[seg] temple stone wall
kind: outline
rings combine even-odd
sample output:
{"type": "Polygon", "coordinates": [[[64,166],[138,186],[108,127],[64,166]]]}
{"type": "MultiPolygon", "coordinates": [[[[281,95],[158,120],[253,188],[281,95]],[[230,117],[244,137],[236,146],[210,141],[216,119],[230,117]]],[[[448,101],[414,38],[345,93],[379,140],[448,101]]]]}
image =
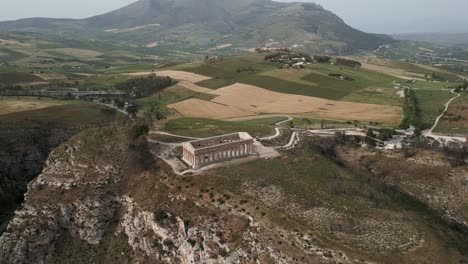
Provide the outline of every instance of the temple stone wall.
{"type": "Polygon", "coordinates": [[[242,132],[236,133],[188,142],[183,144],[183,160],[193,168],[197,169],[212,164],[237,158],[249,156],[253,154],[253,147],[254,139],[247,133],[242,132]]]}

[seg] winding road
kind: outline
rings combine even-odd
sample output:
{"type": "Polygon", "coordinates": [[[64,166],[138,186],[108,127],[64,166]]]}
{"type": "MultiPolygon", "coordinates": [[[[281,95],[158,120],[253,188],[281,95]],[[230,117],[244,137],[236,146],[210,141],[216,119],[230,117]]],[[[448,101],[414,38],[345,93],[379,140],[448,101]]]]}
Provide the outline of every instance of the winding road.
{"type": "Polygon", "coordinates": [[[191,137],[179,135],[172,134],[167,132],[159,131],[150,131],[149,134],[156,134],[170,136],[175,137],[188,139],[193,140],[198,140],[203,138],[201,138],[191,137]]]}
{"type": "Polygon", "coordinates": [[[452,141],[453,140],[464,142],[466,142],[466,138],[461,137],[443,136],[434,134],[433,131],[435,130],[439,123],[441,119],[446,113],[448,110],[451,103],[455,100],[461,96],[461,94],[455,92],[455,90],[451,90],[451,93],[455,95],[455,96],[448,101],[445,105],[445,107],[442,113],[437,117],[433,126],[429,130],[423,131],[422,135],[426,137],[430,137],[435,139],[438,140],[452,141]]]}

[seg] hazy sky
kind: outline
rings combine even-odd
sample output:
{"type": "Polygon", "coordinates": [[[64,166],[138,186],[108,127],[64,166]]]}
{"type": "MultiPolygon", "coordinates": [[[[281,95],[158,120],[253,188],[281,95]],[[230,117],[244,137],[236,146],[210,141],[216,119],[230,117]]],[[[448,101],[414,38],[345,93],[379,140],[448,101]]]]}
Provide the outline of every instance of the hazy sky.
{"type": "MultiPolygon", "coordinates": [[[[344,19],[348,24],[359,29],[370,32],[383,33],[433,32],[468,32],[468,16],[466,12],[468,8],[468,1],[464,0],[315,0],[311,2],[319,3],[327,9],[332,11],[344,19]]],[[[136,0],[0,0],[0,20],[9,20],[30,17],[82,18],[107,12],[130,3],[136,0]]]]}

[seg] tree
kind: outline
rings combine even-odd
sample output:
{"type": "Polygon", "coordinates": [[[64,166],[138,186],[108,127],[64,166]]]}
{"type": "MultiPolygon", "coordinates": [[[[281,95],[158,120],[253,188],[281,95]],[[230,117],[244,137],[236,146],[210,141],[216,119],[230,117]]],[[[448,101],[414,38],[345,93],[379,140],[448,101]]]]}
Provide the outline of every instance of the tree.
{"type": "Polygon", "coordinates": [[[115,106],[120,109],[123,109],[125,106],[125,102],[119,99],[115,99],[114,102],[115,106]]]}
{"type": "Polygon", "coordinates": [[[376,142],[375,140],[376,136],[373,130],[372,129],[368,129],[367,133],[366,134],[365,143],[369,146],[374,147],[376,146],[376,142]]]}
{"type": "Polygon", "coordinates": [[[132,117],[136,117],[136,116],[138,112],[138,107],[135,105],[130,105],[126,108],[126,112],[132,117]]]}
{"type": "Polygon", "coordinates": [[[395,131],[391,129],[387,129],[383,128],[379,130],[379,139],[383,141],[385,141],[392,138],[393,136],[394,134],[395,136],[395,131]]]}

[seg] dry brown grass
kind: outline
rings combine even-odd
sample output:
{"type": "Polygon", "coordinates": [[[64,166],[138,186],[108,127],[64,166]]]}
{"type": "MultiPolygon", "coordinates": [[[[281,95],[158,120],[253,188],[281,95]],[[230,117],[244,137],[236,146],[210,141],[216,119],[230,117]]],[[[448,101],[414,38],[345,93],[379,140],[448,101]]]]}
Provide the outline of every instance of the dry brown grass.
{"type": "Polygon", "coordinates": [[[211,94],[213,91],[214,90],[203,87],[197,85],[187,81],[182,81],[178,83],[178,85],[193,91],[201,93],[206,93],[211,94]]]}
{"type": "Polygon", "coordinates": [[[0,39],[0,46],[6,46],[23,47],[29,47],[33,46],[33,44],[27,43],[23,43],[15,40],[9,39],[0,39]]]}
{"type": "Polygon", "coordinates": [[[424,74],[412,72],[407,70],[394,67],[393,66],[391,61],[370,57],[361,57],[357,58],[351,58],[357,60],[362,63],[362,68],[365,69],[382,73],[390,75],[398,78],[410,80],[418,80],[425,81],[425,77],[424,74]]]}
{"type": "Polygon", "coordinates": [[[47,99],[41,100],[20,100],[0,99],[0,115],[3,115],[18,112],[34,110],[41,109],[54,106],[62,105],[63,103],[59,101],[45,100],[47,99]]]}
{"type": "Polygon", "coordinates": [[[61,53],[67,55],[82,58],[95,58],[102,55],[102,53],[96,51],[90,50],[79,49],[71,48],[59,48],[57,49],[53,49],[53,51],[61,53]]]}
{"type": "Polygon", "coordinates": [[[211,77],[209,77],[193,73],[181,71],[169,70],[165,70],[167,71],[147,72],[139,72],[129,73],[126,75],[135,76],[140,76],[151,75],[155,74],[159,76],[168,76],[174,79],[178,80],[187,81],[193,83],[195,83],[211,79],[211,77]]]}
{"type": "Polygon", "coordinates": [[[239,117],[252,116],[263,114],[298,114],[329,119],[348,120],[371,121],[378,121],[386,123],[397,123],[401,117],[401,111],[400,107],[358,103],[335,101],[312,97],[298,95],[286,94],[270,91],[259,87],[243,84],[236,83],[236,84],[208,92],[207,93],[218,96],[210,101],[206,101],[195,99],[191,99],[168,106],[174,109],[187,117],[222,119],[239,117]]]}

